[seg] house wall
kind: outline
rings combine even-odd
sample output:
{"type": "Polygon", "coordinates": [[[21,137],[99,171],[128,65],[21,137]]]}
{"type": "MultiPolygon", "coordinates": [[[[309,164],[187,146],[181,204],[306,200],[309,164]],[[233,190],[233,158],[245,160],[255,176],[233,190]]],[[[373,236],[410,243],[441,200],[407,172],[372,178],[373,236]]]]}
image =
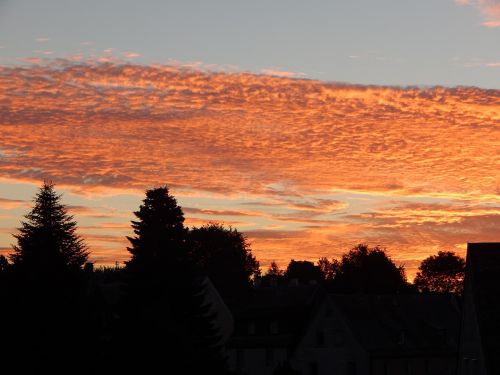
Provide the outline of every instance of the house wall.
{"type": "Polygon", "coordinates": [[[372,357],[360,344],[349,328],[342,313],[335,305],[334,301],[327,296],[316,310],[315,314],[310,320],[301,339],[293,350],[284,347],[273,349],[270,356],[269,349],[261,348],[228,349],[229,362],[232,369],[237,370],[249,375],[263,375],[272,374],[277,365],[288,360],[294,369],[300,371],[302,375],[456,375],[457,359],[455,354],[438,356],[407,357],[395,356],[372,357]]]}
{"type": "Polygon", "coordinates": [[[318,313],[312,320],[303,338],[299,344],[294,354],[291,362],[294,368],[302,372],[303,375],[330,375],[332,374],[347,375],[369,374],[369,358],[367,353],[358,343],[344,322],[340,313],[335,307],[330,298],[326,298],[318,313]]]}

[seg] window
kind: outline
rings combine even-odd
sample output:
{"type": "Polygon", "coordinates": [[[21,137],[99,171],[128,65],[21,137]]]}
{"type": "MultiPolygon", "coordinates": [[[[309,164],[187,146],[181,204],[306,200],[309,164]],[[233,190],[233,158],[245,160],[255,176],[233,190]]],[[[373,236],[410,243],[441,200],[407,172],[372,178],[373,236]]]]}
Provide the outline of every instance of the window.
{"type": "Polygon", "coordinates": [[[405,345],[406,341],[406,336],[405,331],[400,331],[399,334],[398,342],[396,342],[400,345],[405,345]]]}

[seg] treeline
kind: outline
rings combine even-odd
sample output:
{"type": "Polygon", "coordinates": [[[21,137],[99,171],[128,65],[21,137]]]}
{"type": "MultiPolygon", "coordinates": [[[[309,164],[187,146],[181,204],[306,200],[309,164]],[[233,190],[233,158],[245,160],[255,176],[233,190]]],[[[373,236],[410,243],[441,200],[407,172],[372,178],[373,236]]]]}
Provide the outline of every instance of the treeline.
{"type": "Polygon", "coordinates": [[[381,247],[376,246],[371,248],[364,244],[359,244],[338,259],[333,258],[330,260],[325,257],[321,258],[316,262],[291,260],[285,270],[281,270],[276,263],[272,262],[264,276],[260,278],[259,284],[269,286],[290,283],[306,283],[321,284],[329,291],[335,293],[376,293],[380,294],[389,293],[448,293],[461,294],[465,268],[465,260],[452,252],[439,251],[437,255],[431,256],[422,261],[413,283],[408,282],[404,265],[397,266],[381,247]]]}
{"type": "Polygon", "coordinates": [[[307,283],[321,284],[330,291],[340,293],[447,292],[460,293],[465,261],[452,252],[441,252],[423,261],[413,285],[406,280],[404,266],[397,266],[382,248],[358,245],[338,259],[320,258],[317,263],[292,260],[283,271],[274,262],[263,273],[244,235],[235,229],[218,224],[189,228],[185,227],[183,211],[165,185],[148,191],[131,224],[135,235],[128,237],[131,257],[122,268],[103,268],[94,270],[88,260],[89,248],[77,234],[77,225],[50,183],[44,183],[34,200],[33,208],[25,217],[15,237],[17,243],[9,257],[0,256],[0,321],[3,325],[1,352],[19,371],[83,373],[130,371],[152,372],[162,368],[167,373],[176,368],[178,373],[228,373],[221,345],[223,334],[215,323],[217,312],[213,301],[206,298],[211,281],[231,310],[244,303],[255,286],[273,286],[307,283]]]}

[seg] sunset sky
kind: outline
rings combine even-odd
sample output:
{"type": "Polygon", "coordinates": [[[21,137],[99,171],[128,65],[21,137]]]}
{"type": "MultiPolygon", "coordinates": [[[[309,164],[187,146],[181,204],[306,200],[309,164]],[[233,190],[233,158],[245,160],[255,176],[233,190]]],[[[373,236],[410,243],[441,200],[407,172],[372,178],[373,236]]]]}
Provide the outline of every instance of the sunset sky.
{"type": "Polygon", "coordinates": [[[421,259],[442,249],[464,253],[467,242],[500,241],[500,0],[213,1],[0,1],[0,253],[9,253],[16,229],[43,179],[52,179],[79,225],[79,233],[87,240],[93,262],[108,264],[128,259],[126,235],[131,235],[130,222],[147,188],[167,184],[183,209],[189,226],[198,226],[211,221],[226,223],[245,233],[264,270],[273,259],[284,268],[290,259],[317,260],[321,256],[337,257],[359,242],[385,247],[397,264],[404,264],[411,279],[421,259]]]}

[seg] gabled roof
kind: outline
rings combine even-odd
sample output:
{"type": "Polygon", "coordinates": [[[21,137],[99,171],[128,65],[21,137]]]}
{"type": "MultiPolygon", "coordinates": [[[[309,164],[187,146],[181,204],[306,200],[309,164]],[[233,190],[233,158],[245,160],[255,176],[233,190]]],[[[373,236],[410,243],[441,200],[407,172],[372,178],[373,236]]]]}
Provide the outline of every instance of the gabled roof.
{"type": "Polygon", "coordinates": [[[377,356],[396,356],[400,355],[409,356],[415,355],[457,353],[460,318],[460,312],[453,296],[445,295],[403,294],[391,295],[359,295],[332,295],[334,306],[339,309],[348,326],[362,347],[372,355],[377,356]]]}
{"type": "Polygon", "coordinates": [[[477,320],[486,367],[489,374],[500,374],[500,243],[470,243],[468,246],[466,268],[466,282],[470,283],[477,320]]]}
{"type": "Polygon", "coordinates": [[[232,337],[227,345],[229,347],[286,347],[292,349],[302,336],[310,318],[316,311],[325,294],[321,287],[312,285],[300,285],[296,286],[281,286],[261,288],[256,288],[246,303],[234,311],[235,329],[232,337]]]}

